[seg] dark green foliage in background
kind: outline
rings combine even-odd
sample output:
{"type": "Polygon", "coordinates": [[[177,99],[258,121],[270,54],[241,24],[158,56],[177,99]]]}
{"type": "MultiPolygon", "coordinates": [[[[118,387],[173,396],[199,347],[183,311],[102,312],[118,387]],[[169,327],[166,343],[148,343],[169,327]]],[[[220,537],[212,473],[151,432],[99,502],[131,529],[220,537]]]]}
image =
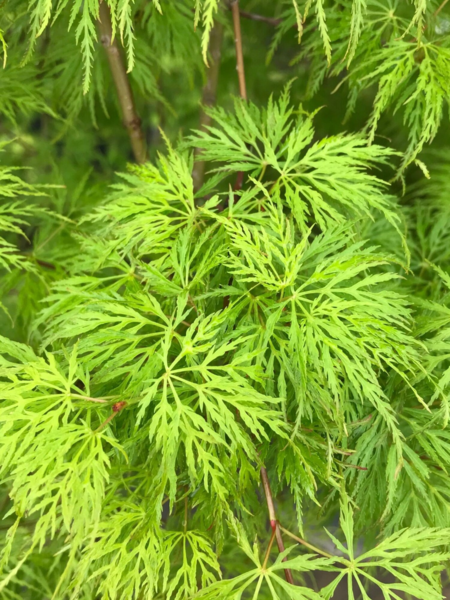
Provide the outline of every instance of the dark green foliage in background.
{"type": "Polygon", "coordinates": [[[217,0],[145,2],[83,0],[7,0],[0,5],[0,255],[0,513],[0,598],[34,600],[331,599],[440,599],[450,553],[450,146],[448,141],[450,86],[450,3],[428,0],[294,0],[272,3],[254,0],[231,5],[217,0]],[[242,50],[246,75],[235,68],[242,50]]]}

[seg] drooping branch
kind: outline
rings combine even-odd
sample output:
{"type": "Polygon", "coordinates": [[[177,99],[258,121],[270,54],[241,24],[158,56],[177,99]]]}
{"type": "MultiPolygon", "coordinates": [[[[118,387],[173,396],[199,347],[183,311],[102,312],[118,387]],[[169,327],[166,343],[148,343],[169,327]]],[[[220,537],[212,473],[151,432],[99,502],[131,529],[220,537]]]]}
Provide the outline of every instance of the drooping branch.
{"type": "MultiPolygon", "coordinates": [[[[275,534],[278,548],[280,553],[285,551],[285,549],[281,533],[279,524],[276,518],[276,513],[268,475],[266,470],[263,466],[261,469],[261,477],[266,498],[269,515],[270,523],[272,530],[272,535],[275,534]]],[[[292,574],[291,569],[286,569],[284,570],[286,581],[291,584],[295,585],[292,574]]],[[[282,560],[286,562],[286,557],[282,560]]]]}
{"type": "Polygon", "coordinates": [[[136,111],[134,99],[123,57],[119,46],[117,42],[113,37],[110,10],[106,3],[102,1],[99,7],[99,20],[98,25],[101,42],[106,51],[119,102],[121,107],[123,122],[128,132],[133,152],[136,162],[140,163],[144,163],[146,159],[146,152],[145,141],[141,125],[141,121],[136,111]]]}
{"type": "MultiPolygon", "coordinates": [[[[200,121],[199,130],[205,130],[211,123],[212,119],[205,111],[203,107],[214,106],[216,101],[216,96],[218,83],[223,35],[223,24],[218,21],[216,21],[210,35],[209,49],[210,63],[207,73],[207,79],[202,92],[202,109],[200,115],[200,121]]],[[[192,175],[194,184],[194,190],[200,189],[203,183],[205,168],[205,161],[199,160],[195,163],[192,175]]],[[[195,152],[195,156],[199,155],[200,150],[196,147],[195,152]]]]}

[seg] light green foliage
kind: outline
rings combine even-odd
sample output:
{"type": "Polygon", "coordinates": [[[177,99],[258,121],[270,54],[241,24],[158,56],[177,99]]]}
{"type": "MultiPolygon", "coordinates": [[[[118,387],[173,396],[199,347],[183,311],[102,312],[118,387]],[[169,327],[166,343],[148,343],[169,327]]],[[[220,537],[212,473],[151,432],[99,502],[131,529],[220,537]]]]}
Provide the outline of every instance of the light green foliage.
{"type": "Polygon", "coordinates": [[[278,600],[282,598],[297,600],[319,600],[322,596],[312,590],[302,586],[293,586],[285,581],[282,572],[286,567],[295,572],[304,572],[323,569],[331,563],[326,559],[305,555],[289,559],[289,550],[279,555],[273,564],[267,567],[263,566],[261,559],[256,548],[252,550],[247,542],[246,546],[242,547],[254,564],[256,568],[242,575],[230,580],[223,581],[198,594],[193,598],[202,598],[210,600],[222,598],[237,599],[247,590],[251,590],[255,599],[260,597],[260,590],[268,591],[271,599],[278,600]],[[286,558],[285,562],[281,561],[286,558]]]}
{"type": "MultiPolygon", "coordinates": [[[[318,481],[337,492],[341,467],[339,444],[353,438],[360,466],[371,465],[375,455],[364,431],[346,424],[372,415],[386,439],[386,504],[381,514],[388,531],[405,523],[416,525],[415,508],[403,508],[405,484],[426,495],[417,478],[430,479],[389,398],[389,378],[415,403],[434,402],[445,382],[433,384],[434,369],[423,365],[425,348],[412,335],[412,316],[406,300],[398,291],[392,259],[358,238],[355,222],[330,207],[337,198],[352,200],[353,212],[370,215],[375,206],[396,226],[395,204],[384,194],[382,181],[365,169],[385,161],[389,153],[349,135],[316,143],[300,155],[313,129],[309,116],[292,125],[287,94],[277,104],[271,100],[266,114],[237,103],[238,118],[220,112],[215,119],[225,132],[215,127],[198,138],[209,158],[226,162],[206,185],[215,186],[231,171],[248,170],[248,184],[240,194],[218,193],[201,206],[194,199],[190,174],[191,158],[170,148],[157,164],[137,167],[117,185],[107,201],[84,219],[86,230],[74,276],[56,283],[35,326],[43,325],[46,353],[41,359],[24,346],[7,345],[4,370],[4,470],[19,517],[37,515],[34,538],[40,544],[63,529],[73,538],[65,579],[71,576],[77,550],[83,558],[71,585],[78,591],[91,576],[109,598],[127,597],[142,589],[149,597],[158,589],[169,598],[184,598],[196,592],[201,573],[201,597],[234,597],[252,583],[259,590],[265,582],[274,599],[282,592],[293,598],[318,598],[312,590],[290,586],[277,573],[287,566],[301,572],[331,566],[331,562],[301,557],[277,561],[266,572],[256,551],[245,550],[257,569],[216,585],[219,568],[207,531],[211,525],[219,541],[224,534],[225,519],[250,503],[259,478],[258,467],[277,456],[276,487],[288,486],[297,502],[297,521],[302,528],[302,495],[316,501],[318,481]],[[161,528],[162,508],[166,502],[176,521],[184,501],[196,507],[193,525],[183,532],[161,528]],[[310,208],[313,196],[323,199],[323,216],[310,208]],[[413,387],[421,381],[428,381],[425,399],[413,387]],[[325,230],[312,233],[313,219],[325,230]],[[303,434],[303,428],[315,430],[316,438],[303,434]],[[347,171],[354,187],[338,174],[347,171]],[[259,155],[257,141],[264,143],[264,154],[259,155]],[[302,192],[311,203],[300,206],[302,192]],[[113,506],[124,506],[116,515],[113,506]]],[[[446,448],[446,433],[438,428],[445,415],[439,411],[432,420],[424,411],[417,441],[440,468],[446,448]]],[[[367,484],[375,475],[350,481],[350,487],[367,496],[367,484]]],[[[396,577],[411,588],[415,576],[408,580],[396,569],[396,577]]],[[[352,518],[347,505],[343,508],[348,528],[352,518]]],[[[412,407],[400,415],[407,423],[412,407]]],[[[358,568],[348,574],[358,582],[358,568]]]]}
{"type": "Polygon", "coordinates": [[[375,208],[381,211],[394,224],[398,219],[394,211],[395,204],[385,192],[385,185],[380,179],[367,173],[367,168],[375,164],[384,164],[394,155],[389,149],[378,146],[369,146],[362,136],[344,135],[327,138],[313,144],[314,130],[311,117],[300,114],[295,118],[293,109],[289,105],[289,95],[287,89],[277,103],[270,99],[267,109],[261,110],[251,104],[247,106],[242,102],[236,102],[234,115],[229,115],[218,109],[208,111],[221,128],[214,127],[191,138],[193,145],[203,148],[205,160],[226,162],[226,166],[220,167],[218,171],[242,170],[250,174],[255,191],[265,190],[266,195],[289,205],[301,230],[306,233],[306,224],[312,219],[324,229],[334,222],[342,222],[344,217],[367,215],[375,208]],[[266,185],[259,182],[267,170],[269,175],[266,185]]]}
{"type": "MultiPolygon", "coordinates": [[[[355,109],[357,98],[369,89],[378,88],[373,101],[373,110],[367,124],[369,140],[373,142],[381,116],[389,109],[395,112],[402,110],[404,123],[408,133],[408,143],[401,167],[401,172],[414,161],[425,145],[431,143],[440,127],[450,95],[449,82],[450,67],[448,49],[448,18],[442,13],[434,14],[437,5],[425,1],[415,2],[415,9],[408,10],[406,2],[369,0],[365,2],[353,1],[345,13],[331,12],[328,23],[330,51],[328,60],[331,64],[328,69],[322,58],[321,41],[313,28],[306,29],[304,49],[300,51],[298,61],[313,55],[313,68],[310,74],[309,95],[314,95],[327,74],[344,80],[349,86],[347,119],[355,109]]],[[[338,87],[344,84],[340,81],[338,87]]]]}
{"type": "MultiPolygon", "coordinates": [[[[1,287],[1,294],[2,300],[8,287],[8,282],[4,283],[8,275],[13,278],[16,273],[27,272],[34,272],[36,269],[34,264],[25,254],[20,252],[17,244],[18,240],[26,239],[26,235],[22,229],[28,225],[28,220],[38,212],[35,206],[25,204],[24,200],[43,195],[37,188],[26,183],[19,175],[17,169],[0,166],[0,271],[3,275],[3,281],[1,287]]],[[[9,313],[5,305],[0,299],[0,307],[4,312],[9,313]]],[[[2,151],[5,145],[0,145],[2,151]]]]}
{"type": "Polygon", "coordinates": [[[215,0],[108,1],[7,0],[0,13],[0,46],[5,65],[0,72],[0,276],[0,600],[367,600],[371,598],[440,600],[450,557],[450,156],[446,135],[450,89],[450,3],[427,0],[288,0],[271,4],[239,2],[242,40],[234,30],[230,6],[215,0]],[[107,7],[116,46],[108,56],[100,39],[98,19],[107,7]],[[237,99],[236,42],[243,50],[248,101],[237,99]],[[130,140],[146,142],[148,160],[133,164],[130,140]]]}
{"type": "Polygon", "coordinates": [[[448,529],[415,529],[401,530],[382,541],[373,549],[356,556],[353,535],[353,515],[345,494],[341,504],[340,525],[345,537],[346,546],[330,533],[329,535],[339,551],[343,554],[343,558],[335,559],[335,562],[341,562],[344,568],[331,567],[339,572],[335,580],[322,590],[322,597],[327,599],[332,597],[338,583],[343,579],[347,579],[348,600],[356,600],[355,587],[364,600],[370,598],[366,591],[366,584],[370,582],[380,588],[385,599],[400,599],[398,592],[409,594],[421,600],[442,598],[438,578],[440,571],[440,562],[449,558],[441,550],[447,543],[448,529]],[[394,583],[387,583],[373,575],[374,567],[386,572],[394,578],[394,583]]]}
{"type": "MultiPolygon", "coordinates": [[[[299,2],[289,0],[281,11],[281,18],[268,55],[272,58],[281,41],[296,28],[298,40],[301,44],[298,60],[311,59],[309,96],[317,92],[326,75],[334,76],[339,87],[348,82],[349,96],[348,114],[353,113],[357,97],[375,86],[379,89],[373,99],[373,110],[367,124],[369,140],[373,141],[380,119],[385,112],[402,110],[408,139],[400,174],[436,136],[448,105],[449,92],[449,31],[447,15],[436,0],[343,0],[335,4],[322,0],[306,0],[299,2]]],[[[21,110],[29,110],[40,103],[39,111],[50,110],[45,100],[45,90],[32,76],[32,56],[45,35],[49,50],[45,55],[50,69],[71,63],[71,77],[82,78],[82,84],[71,89],[71,100],[60,104],[63,110],[69,108],[73,117],[77,116],[86,100],[94,116],[96,103],[105,105],[105,74],[99,64],[97,21],[99,17],[97,0],[69,4],[66,0],[54,5],[46,0],[34,0],[27,8],[28,20],[20,16],[10,32],[11,15],[2,24],[2,42],[5,61],[7,47],[12,45],[20,32],[26,34],[30,41],[25,60],[27,69],[16,69],[20,58],[10,54],[9,62],[14,65],[2,74],[2,89],[8,90],[2,107],[12,119],[17,109],[7,106],[14,101],[21,110]],[[22,84],[28,70],[27,85],[22,84]],[[63,49],[71,48],[70,57],[63,49]]],[[[220,5],[216,0],[190,3],[157,2],[144,4],[126,1],[108,3],[113,33],[125,50],[127,67],[144,96],[164,100],[156,82],[160,69],[172,72],[174,62],[182,60],[188,72],[202,67],[198,60],[201,55],[208,65],[208,44],[214,21],[220,11],[220,5]],[[152,59],[156,50],[165,57],[158,63],[152,59]],[[201,35],[195,35],[194,28],[201,26],[201,35]]],[[[13,12],[26,3],[11,1],[13,12]]],[[[67,95],[69,86],[65,85],[60,93],[67,95]]],[[[70,72],[64,68],[63,78],[70,72]]]]}
{"type": "Polygon", "coordinates": [[[442,119],[445,103],[450,98],[450,89],[447,76],[450,68],[450,52],[448,48],[443,48],[439,45],[430,43],[421,45],[418,49],[403,41],[392,43],[390,48],[382,50],[363,66],[369,74],[363,76],[359,75],[361,88],[372,85],[375,81],[379,81],[374,110],[369,123],[370,138],[372,141],[381,115],[388,105],[393,105],[395,111],[404,105],[404,121],[409,130],[409,146],[403,161],[404,165],[410,163],[423,148],[424,144],[429,143],[434,139],[442,119]]]}
{"type": "Polygon", "coordinates": [[[2,477],[5,482],[12,482],[10,496],[14,503],[14,509],[18,517],[38,515],[32,545],[43,545],[47,536],[53,537],[60,526],[75,534],[86,535],[92,523],[99,519],[108,474],[109,460],[107,454],[107,446],[118,447],[113,439],[92,429],[89,410],[85,419],[77,419],[80,410],[75,403],[83,405],[88,397],[78,393],[76,382],[79,377],[86,381],[84,373],[77,371],[76,348],[67,360],[65,368],[57,362],[54,356],[49,354],[46,359],[37,357],[28,347],[12,343],[3,337],[2,342],[3,353],[1,367],[3,404],[0,417],[2,424],[1,449],[2,477]]]}

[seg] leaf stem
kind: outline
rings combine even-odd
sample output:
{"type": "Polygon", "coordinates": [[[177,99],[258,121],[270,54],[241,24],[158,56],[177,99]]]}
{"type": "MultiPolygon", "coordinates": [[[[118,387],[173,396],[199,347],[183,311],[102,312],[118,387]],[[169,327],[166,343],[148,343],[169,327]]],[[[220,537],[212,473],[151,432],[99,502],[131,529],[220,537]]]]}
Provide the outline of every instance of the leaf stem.
{"type": "Polygon", "coordinates": [[[287,535],[299,543],[303,545],[316,553],[317,553],[328,558],[335,558],[334,556],[326,552],[307,542],[301,538],[292,533],[288,530],[281,526],[280,525],[280,529],[287,535]]]}
{"type": "Polygon", "coordinates": [[[268,547],[266,551],[262,568],[265,569],[267,565],[270,553],[276,533],[276,529],[273,529],[272,532],[268,547]]]}
{"type": "MultiPolygon", "coordinates": [[[[103,398],[96,398],[88,396],[86,396],[78,394],[70,393],[71,397],[75,399],[82,400],[90,402],[99,403],[107,403],[109,399],[103,398]]],[[[110,397],[112,398],[119,397],[117,396],[113,396],[115,397],[110,397]]]]}
{"type": "MultiPolygon", "coordinates": [[[[273,537],[276,537],[278,549],[281,554],[285,549],[278,521],[277,522],[274,503],[269,481],[267,471],[263,466],[261,469],[261,477],[266,498],[269,515],[270,523],[272,530],[272,536],[271,540],[273,544],[273,537]]],[[[292,574],[291,569],[285,569],[284,572],[286,581],[291,584],[295,585],[292,574]]],[[[282,561],[286,561],[286,556],[282,561]]]]}
{"type": "Polygon", "coordinates": [[[188,494],[186,494],[184,501],[184,522],[183,524],[184,530],[185,535],[187,531],[188,517],[188,494]]]}
{"type": "Polygon", "coordinates": [[[134,99],[123,58],[117,42],[113,37],[110,9],[104,0],[99,4],[99,20],[98,24],[101,42],[106,52],[122,113],[123,123],[127,130],[136,162],[141,164],[146,161],[146,150],[144,137],[141,125],[141,121],[136,111],[134,99]]]}

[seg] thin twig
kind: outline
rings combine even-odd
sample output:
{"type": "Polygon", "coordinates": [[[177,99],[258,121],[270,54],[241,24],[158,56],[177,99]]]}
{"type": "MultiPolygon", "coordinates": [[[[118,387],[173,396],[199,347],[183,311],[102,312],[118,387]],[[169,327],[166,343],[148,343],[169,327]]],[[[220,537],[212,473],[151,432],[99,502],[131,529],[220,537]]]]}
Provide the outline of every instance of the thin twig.
{"type": "Polygon", "coordinates": [[[136,162],[143,163],[146,161],[146,150],[144,137],[141,125],[141,121],[136,111],[134,99],[126,69],[122,55],[119,46],[113,37],[110,11],[105,1],[99,4],[99,20],[98,24],[101,42],[106,51],[110,68],[116,89],[122,113],[123,123],[127,130],[136,162]]]}
{"type": "Polygon", "coordinates": [[[450,0],[443,0],[443,1],[439,7],[438,7],[434,13],[434,15],[435,17],[439,15],[439,14],[448,2],[450,0]]]}
{"type": "Polygon", "coordinates": [[[36,258],[36,262],[38,265],[51,270],[56,270],[56,266],[53,264],[48,262],[41,259],[36,258]]]}
{"type": "MultiPolygon", "coordinates": [[[[223,35],[224,28],[222,22],[216,21],[214,26],[211,32],[209,46],[210,64],[207,73],[207,79],[202,91],[202,107],[200,115],[200,123],[199,130],[205,131],[212,121],[211,116],[205,111],[203,107],[215,106],[216,100],[216,96],[218,83],[223,35]]],[[[199,160],[194,165],[192,174],[194,186],[194,190],[200,189],[203,183],[205,168],[205,161],[199,160]]],[[[197,158],[201,150],[196,147],[194,154],[197,158]]]]}
{"type": "MultiPolygon", "coordinates": [[[[266,498],[269,515],[270,523],[272,530],[272,539],[275,534],[277,545],[280,553],[284,552],[285,549],[281,533],[279,524],[276,518],[276,513],[274,503],[267,472],[263,466],[261,469],[261,477],[266,498]]],[[[291,584],[295,585],[292,574],[291,569],[286,569],[284,570],[286,581],[291,584]]],[[[287,560],[285,556],[283,562],[287,560]]]]}
{"type": "MultiPolygon", "coordinates": [[[[247,101],[247,97],[244,62],[240,18],[239,0],[234,0],[230,5],[232,13],[236,53],[236,68],[238,75],[240,97],[245,101],[247,101]]],[[[244,173],[241,171],[237,173],[235,184],[233,188],[236,191],[241,189],[244,181],[244,173]]]]}
{"type": "Polygon", "coordinates": [[[258,21],[259,22],[264,22],[271,25],[275,26],[279,25],[282,21],[283,20],[278,18],[266,17],[266,16],[248,12],[240,10],[240,16],[250,20],[258,21]]]}

